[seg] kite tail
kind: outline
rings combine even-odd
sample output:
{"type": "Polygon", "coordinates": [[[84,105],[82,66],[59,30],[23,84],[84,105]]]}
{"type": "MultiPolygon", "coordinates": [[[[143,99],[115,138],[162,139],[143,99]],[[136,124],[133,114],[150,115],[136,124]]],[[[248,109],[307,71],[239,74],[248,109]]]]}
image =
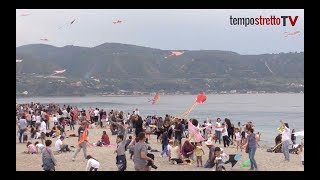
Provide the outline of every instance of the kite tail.
{"type": "Polygon", "coordinates": [[[195,102],[192,106],[187,112],[185,112],[187,113],[180,117],[182,118],[187,116],[187,115],[199,104],[195,102]]]}
{"type": "Polygon", "coordinates": [[[188,108],[187,109],[186,111],[185,111],[181,114],[175,117],[179,118],[183,117],[188,113],[190,109],[192,109],[195,104],[195,103],[188,108]]]}

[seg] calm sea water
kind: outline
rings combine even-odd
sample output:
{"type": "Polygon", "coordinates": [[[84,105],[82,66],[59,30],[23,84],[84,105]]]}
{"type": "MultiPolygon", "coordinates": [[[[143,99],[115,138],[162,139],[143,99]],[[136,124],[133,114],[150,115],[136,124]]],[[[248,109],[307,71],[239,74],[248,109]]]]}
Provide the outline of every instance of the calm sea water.
{"type": "MultiPolygon", "coordinates": [[[[262,140],[261,144],[265,144],[270,146],[274,146],[274,139],[278,133],[277,129],[280,125],[279,119],[289,123],[289,128],[299,131],[304,129],[304,94],[229,94],[219,95],[214,94],[210,95],[207,95],[207,99],[203,104],[199,104],[188,116],[190,118],[195,118],[202,122],[208,118],[209,118],[214,122],[216,118],[229,118],[233,124],[240,122],[242,124],[248,121],[252,121],[256,126],[255,131],[258,131],[262,133],[262,140]]],[[[27,103],[31,102],[50,103],[54,103],[70,105],[77,105],[79,109],[83,108],[96,107],[108,110],[122,110],[125,112],[132,112],[135,108],[139,109],[141,115],[145,116],[150,115],[164,116],[165,114],[178,115],[183,112],[195,102],[196,95],[162,95],[159,101],[154,106],[147,100],[154,98],[151,96],[146,96],[98,97],[49,97],[19,98],[15,99],[17,103],[27,103]]],[[[299,142],[300,137],[296,138],[299,142]]]]}

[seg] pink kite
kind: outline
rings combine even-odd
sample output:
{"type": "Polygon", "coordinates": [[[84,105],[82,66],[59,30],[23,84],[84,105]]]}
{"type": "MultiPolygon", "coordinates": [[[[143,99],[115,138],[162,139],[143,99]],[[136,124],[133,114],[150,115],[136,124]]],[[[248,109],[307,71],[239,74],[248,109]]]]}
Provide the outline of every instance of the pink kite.
{"type": "Polygon", "coordinates": [[[181,55],[185,53],[183,52],[173,51],[172,50],[170,55],[165,57],[166,58],[168,58],[172,56],[176,56],[176,57],[181,55]]]}
{"type": "Polygon", "coordinates": [[[24,13],[20,14],[20,16],[27,16],[31,14],[29,13],[24,13]]]}
{"type": "Polygon", "coordinates": [[[198,128],[194,126],[190,120],[188,120],[188,127],[189,141],[192,142],[200,142],[205,140],[201,135],[198,129],[196,129],[198,128]]]}
{"type": "Polygon", "coordinates": [[[123,23],[122,22],[121,20],[116,20],[118,21],[114,21],[113,24],[123,23]]]}
{"type": "Polygon", "coordinates": [[[295,31],[293,32],[285,32],[285,37],[292,35],[300,35],[301,32],[299,31],[295,31]]]}

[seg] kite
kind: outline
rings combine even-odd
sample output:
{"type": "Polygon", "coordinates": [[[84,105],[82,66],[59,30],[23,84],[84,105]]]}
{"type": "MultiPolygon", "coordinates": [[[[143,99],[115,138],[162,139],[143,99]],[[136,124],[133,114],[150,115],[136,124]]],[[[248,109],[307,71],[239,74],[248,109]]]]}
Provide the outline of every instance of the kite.
{"type": "Polygon", "coordinates": [[[164,58],[168,58],[172,56],[179,56],[183,54],[184,54],[184,52],[172,51],[170,52],[172,53],[164,58]]]}
{"type": "Polygon", "coordinates": [[[201,135],[199,131],[196,126],[195,127],[189,119],[188,121],[188,134],[189,134],[188,138],[190,142],[200,142],[205,140],[201,135]]]}
{"type": "Polygon", "coordinates": [[[20,14],[20,16],[29,16],[31,14],[29,13],[24,13],[20,14]]]}
{"type": "Polygon", "coordinates": [[[198,94],[198,95],[196,99],[196,102],[189,108],[184,112],[181,114],[176,117],[178,118],[182,118],[186,116],[199,104],[202,104],[205,100],[206,102],[206,96],[202,93],[198,94]]]}
{"type": "Polygon", "coordinates": [[[225,164],[231,163],[233,168],[234,166],[241,158],[241,154],[230,154],[229,156],[229,160],[226,161],[225,164]]]}
{"type": "Polygon", "coordinates": [[[241,167],[248,167],[250,164],[250,159],[249,159],[245,161],[241,164],[241,167]]]}
{"type": "Polygon", "coordinates": [[[72,21],[65,24],[59,27],[58,29],[61,29],[66,26],[69,25],[71,26],[76,20],[75,17],[72,21]]]}
{"type": "Polygon", "coordinates": [[[152,105],[154,105],[160,98],[160,94],[161,93],[157,92],[153,99],[149,100],[148,102],[152,101],[152,105]]]}
{"type": "Polygon", "coordinates": [[[285,34],[285,37],[292,35],[292,36],[295,35],[300,35],[301,32],[299,31],[295,31],[293,32],[287,32],[283,33],[285,34]]]}
{"type": "Polygon", "coordinates": [[[304,137],[304,130],[301,131],[293,133],[295,137],[296,136],[300,136],[304,137]]]}
{"type": "Polygon", "coordinates": [[[118,21],[114,21],[111,23],[115,24],[122,23],[122,21],[120,20],[116,20],[118,21]]]}
{"type": "Polygon", "coordinates": [[[58,70],[54,71],[54,73],[49,76],[51,76],[59,74],[63,74],[66,70],[66,69],[62,70],[58,70]]]}
{"type": "Polygon", "coordinates": [[[42,38],[39,40],[46,41],[50,41],[46,38],[42,38]]]}
{"type": "Polygon", "coordinates": [[[16,59],[16,63],[19,63],[23,61],[22,59],[16,59]]]}

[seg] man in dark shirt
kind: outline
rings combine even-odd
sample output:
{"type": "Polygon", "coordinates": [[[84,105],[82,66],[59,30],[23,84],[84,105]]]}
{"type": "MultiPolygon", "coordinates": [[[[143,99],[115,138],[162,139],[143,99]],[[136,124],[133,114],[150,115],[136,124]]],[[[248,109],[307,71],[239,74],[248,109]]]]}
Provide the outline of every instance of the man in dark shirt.
{"type": "Polygon", "coordinates": [[[181,119],[176,119],[174,131],[175,133],[175,139],[178,140],[179,140],[180,146],[181,148],[181,143],[183,132],[183,125],[181,123],[181,119]]]}

